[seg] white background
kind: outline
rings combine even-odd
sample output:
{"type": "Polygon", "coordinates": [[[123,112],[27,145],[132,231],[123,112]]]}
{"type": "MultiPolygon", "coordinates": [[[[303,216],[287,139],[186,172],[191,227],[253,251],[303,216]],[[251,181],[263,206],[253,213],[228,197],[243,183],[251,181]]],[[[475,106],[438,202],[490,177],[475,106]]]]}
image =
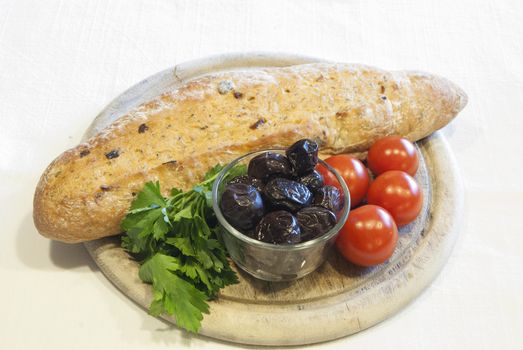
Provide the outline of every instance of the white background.
{"type": "Polygon", "coordinates": [[[31,220],[33,191],[40,174],[52,159],[66,149],[76,145],[92,118],[112,99],[133,84],[158,71],[184,61],[218,53],[255,50],[280,51],[310,55],[345,62],[359,62],[391,69],[416,69],[441,74],[460,84],[469,95],[469,105],[444,131],[458,161],[464,181],[466,201],[463,228],[449,262],[429,289],[396,316],[357,335],[310,347],[321,349],[343,348],[358,349],[522,349],[523,336],[523,1],[283,1],[166,1],[44,1],[0,0],[0,347],[4,349],[161,349],[229,349],[237,346],[187,334],[153,318],[116,290],[93,264],[83,246],[51,242],[38,235],[31,220]]]}

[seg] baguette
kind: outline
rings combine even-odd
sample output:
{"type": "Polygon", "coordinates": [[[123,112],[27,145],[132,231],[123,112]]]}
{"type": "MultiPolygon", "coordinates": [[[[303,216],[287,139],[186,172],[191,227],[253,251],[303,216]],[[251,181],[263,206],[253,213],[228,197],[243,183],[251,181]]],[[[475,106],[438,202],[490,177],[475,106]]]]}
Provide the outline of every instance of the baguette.
{"type": "Polygon", "coordinates": [[[37,230],[48,238],[73,243],[96,239],[120,233],[120,223],[136,193],[141,190],[145,182],[159,180],[166,195],[172,186],[187,189],[201,178],[206,171],[217,163],[225,164],[244,153],[265,148],[287,147],[298,139],[307,138],[317,140],[324,154],[365,152],[375,140],[387,135],[401,135],[413,141],[419,140],[446,125],[467,104],[467,97],[461,89],[446,79],[422,73],[406,72],[389,72],[361,65],[318,63],[279,68],[252,69],[218,73],[197,78],[140,106],[111,124],[94,137],[62,154],[51,163],[42,175],[35,192],[33,217],[37,230]]]}

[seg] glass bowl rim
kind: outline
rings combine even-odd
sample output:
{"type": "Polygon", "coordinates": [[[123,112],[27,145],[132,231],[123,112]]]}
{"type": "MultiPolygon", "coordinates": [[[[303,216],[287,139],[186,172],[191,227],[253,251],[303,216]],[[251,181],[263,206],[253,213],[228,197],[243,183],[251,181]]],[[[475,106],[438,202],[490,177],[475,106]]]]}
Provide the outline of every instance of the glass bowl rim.
{"type": "Polygon", "coordinates": [[[235,159],[222,169],[215,179],[212,189],[212,203],[213,209],[220,225],[236,238],[248,244],[261,248],[273,250],[284,250],[288,251],[301,250],[314,246],[319,245],[324,242],[330,240],[335,234],[339,232],[346,221],[350,210],[350,192],[342,176],[332,167],[321,159],[318,159],[319,163],[326,167],[330,172],[334,174],[341,186],[343,191],[344,201],[344,205],[336,225],[326,233],[319,237],[305,242],[294,244],[280,245],[263,242],[247,236],[236,229],[226,220],[221,211],[218,201],[218,192],[220,185],[228,172],[232,168],[237,164],[246,158],[267,152],[275,152],[280,153],[285,152],[285,149],[275,148],[271,148],[247,153],[235,159]]]}

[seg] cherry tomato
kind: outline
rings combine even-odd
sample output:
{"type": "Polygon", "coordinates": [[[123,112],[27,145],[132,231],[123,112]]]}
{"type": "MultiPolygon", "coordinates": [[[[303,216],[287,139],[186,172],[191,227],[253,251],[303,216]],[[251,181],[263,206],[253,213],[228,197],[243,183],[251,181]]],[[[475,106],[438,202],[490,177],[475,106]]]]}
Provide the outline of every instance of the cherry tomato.
{"type": "MultiPolygon", "coordinates": [[[[345,181],[350,191],[351,204],[351,208],[353,208],[359,204],[366,194],[369,186],[370,180],[367,169],[361,161],[348,155],[337,155],[328,158],[324,161],[338,171],[345,181]]],[[[335,176],[323,166],[319,165],[317,168],[324,178],[325,185],[331,185],[337,187],[341,191],[341,187],[335,176]]]]}
{"type": "Polygon", "coordinates": [[[378,140],[369,148],[367,161],[370,169],[376,176],[390,170],[400,170],[405,172],[414,177],[419,165],[418,153],[414,145],[407,139],[397,136],[389,136],[378,140]]]}
{"type": "Polygon", "coordinates": [[[391,215],[381,207],[373,205],[365,205],[351,211],[346,222],[336,240],[336,246],[338,250],[346,259],[355,264],[363,266],[373,266],[384,262],[392,255],[396,246],[398,238],[398,233],[396,225],[391,215]]]}
{"type": "Polygon", "coordinates": [[[418,215],[421,209],[423,201],[423,195],[419,185],[416,180],[406,173],[401,171],[389,171],[380,175],[374,180],[369,189],[367,196],[367,200],[369,204],[374,204],[382,207],[390,213],[398,226],[404,225],[413,221],[418,215]]]}

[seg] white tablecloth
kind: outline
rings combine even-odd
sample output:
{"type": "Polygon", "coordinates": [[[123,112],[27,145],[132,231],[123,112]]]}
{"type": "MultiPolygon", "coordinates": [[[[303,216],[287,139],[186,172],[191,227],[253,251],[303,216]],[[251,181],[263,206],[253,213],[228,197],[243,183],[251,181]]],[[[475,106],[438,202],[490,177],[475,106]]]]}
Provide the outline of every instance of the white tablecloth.
{"type": "Polygon", "coordinates": [[[230,349],[238,346],[184,333],[151,317],[117,290],[94,265],[82,245],[68,245],[48,241],[37,234],[31,219],[33,190],[42,171],[55,156],[76,144],[93,117],[114,97],[143,78],[182,61],[225,52],[259,50],[298,53],[346,62],[359,62],[391,69],[424,70],[444,75],[462,86],[469,95],[469,105],[444,131],[457,158],[465,186],[466,203],[463,227],[453,253],[441,274],[423,294],[393,318],[356,335],[310,347],[321,349],[345,348],[356,349],[522,349],[523,334],[523,1],[467,1],[445,0],[423,1],[211,1],[124,1],[50,1],[0,0],[0,277],[0,342],[2,349],[201,349],[230,349]]]}

